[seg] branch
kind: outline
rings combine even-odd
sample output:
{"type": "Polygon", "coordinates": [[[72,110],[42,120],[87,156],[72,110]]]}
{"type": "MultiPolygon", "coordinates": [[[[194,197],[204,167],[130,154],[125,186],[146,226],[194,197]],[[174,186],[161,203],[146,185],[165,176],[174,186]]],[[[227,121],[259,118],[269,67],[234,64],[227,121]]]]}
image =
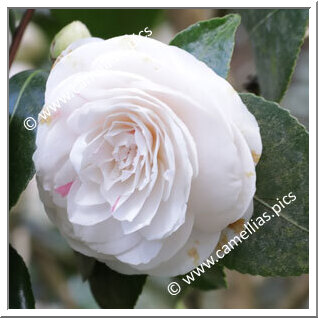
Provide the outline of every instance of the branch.
{"type": "Polygon", "coordinates": [[[33,9],[27,9],[24,14],[17,29],[16,30],[13,36],[12,44],[11,44],[9,52],[9,69],[10,69],[20,44],[22,38],[26,28],[29,22],[30,21],[35,10],[33,9]]]}

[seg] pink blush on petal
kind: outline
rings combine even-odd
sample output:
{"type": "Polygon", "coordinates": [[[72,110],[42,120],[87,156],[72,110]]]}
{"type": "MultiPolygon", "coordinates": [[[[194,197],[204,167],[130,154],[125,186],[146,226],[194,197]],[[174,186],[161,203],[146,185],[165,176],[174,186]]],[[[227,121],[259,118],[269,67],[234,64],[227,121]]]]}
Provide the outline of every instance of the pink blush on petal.
{"type": "Polygon", "coordinates": [[[59,109],[57,110],[51,115],[52,119],[58,118],[61,114],[61,110],[59,109]]]}
{"type": "Polygon", "coordinates": [[[73,183],[75,182],[73,181],[70,182],[55,189],[55,191],[61,195],[63,197],[67,196],[73,183]]]}
{"type": "Polygon", "coordinates": [[[115,212],[113,211],[115,210],[117,205],[119,201],[121,196],[119,196],[116,200],[114,204],[111,209],[111,212],[115,212]]]}

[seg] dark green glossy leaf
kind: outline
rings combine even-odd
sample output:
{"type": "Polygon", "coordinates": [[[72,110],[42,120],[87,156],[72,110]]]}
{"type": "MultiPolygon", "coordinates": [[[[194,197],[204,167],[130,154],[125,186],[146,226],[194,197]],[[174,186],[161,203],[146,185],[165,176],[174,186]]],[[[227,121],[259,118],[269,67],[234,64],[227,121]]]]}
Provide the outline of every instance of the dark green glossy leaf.
{"type": "MultiPolygon", "coordinates": [[[[11,78],[9,84],[9,208],[15,205],[20,195],[34,174],[34,168],[32,158],[33,153],[35,149],[35,139],[36,129],[32,130],[27,130],[24,125],[24,120],[28,117],[32,117],[36,120],[39,113],[44,103],[44,91],[48,73],[40,70],[36,71],[27,71],[19,73],[11,78]]],[[[31,120],[29,123],[31,126],[31,120]]]]}
{"type": "Polygon", "coordinates": [[[227,286],[225,278],[224,268],[222,266],[215,264],[209,269],[206,268],[204,274],[203,274],[199,277],[195,277],[195,280],[191,283],[191,287],[193,287],[202,290],[211,290],[221,288],[223,288],[227,286]]]}
{"type": "Polygon", "coordinates": [[[30,309],[35,308],[35,304],[34,297],[32,291],[28,270],[24,263],[23,259],[21,257],[11,245],[9,247],[9,309],[30,309]]]}
{"type": "Polygon", "coordinates": [[[245,26],[249,34],[252,43],[257,71],[257,75],[260,85],[261,91],[261,95],[267,99],[279,102],[283,97],[292,76],[294,69],[304,37],[308,21],[308,9],[248,9],[244,10],[238,10],[242,17],[242,22],[245,26]]]}
{"type": "Polygon", "coordinates": [[[16,21],[15,14],[13,9],[9,9],[9,28],[12,35],[14,34],[15,30],[16,21]]]}
{"type": "Polygon", "coordinates": [[[205,21],[199,22],[178,33],[174,39],[170,43],[170,44],[181,48],[187,51],[206,64],[211,68],[219,75],[226,78],[230,67],[230,63],[233,51],[235,34],[236,30],[240,23],[240,16],[236,14],[231,14],[221,18],[215,18],[205,21]]]}
{"type": "Polygon", "coordinates": [[[147,27],[150,29],[154,26],[162,14],[162,10],[158,9],[77,9],[57,9],[45,10],[36,10],[34,21],[43,27],[44,31],[48,33],[50,40],[52,40],[55,34],[66,25],[76,20],[83,22],[88,28],[93,36],[105,39],[125,34],[139,33],[147,27]]]}
{"type": "Polygon", "coordinates": [[[303,126],[285,110],[277,104],[251,94],[241,94],[241,98],[256,118],[259,124],[263,143],[263,151],[261,159],[257,167],[257,190],[254,202],[254,210],[253,219],[257,224],[262,221],[256,218],[262,216],[265,221],[263,214],[265,211],[271,218],[224,258],[224,264],[229,268],[237,270],[243,273],[266,276],[287,276],[298,275],[308,272],[309,242],[308,234],[309,202],[309,173],[308,169],[309,151],[309,141],[308,134],[303,126]],[[276,203],[291,192],[297,199],[284,207],[278,217],[271,208],[276,203]]]}
{"type": "Polygon", "coordinates": [[[109,268],[104,264],[96,261],[92,272],[89,278],[90,286],[95,299],[101,308],[108,309],[128,309],[134,307],[145,282],[147,275],[124,275],[114,271],[109,268]]]}
{"type": "Polygon", "coordinates": [[[78,269],[79,269],[83,281],[86,281],[92,273],[96,261],[94,258],[88,257],[75,251],[74,252],[76,257],[78,269]]]}

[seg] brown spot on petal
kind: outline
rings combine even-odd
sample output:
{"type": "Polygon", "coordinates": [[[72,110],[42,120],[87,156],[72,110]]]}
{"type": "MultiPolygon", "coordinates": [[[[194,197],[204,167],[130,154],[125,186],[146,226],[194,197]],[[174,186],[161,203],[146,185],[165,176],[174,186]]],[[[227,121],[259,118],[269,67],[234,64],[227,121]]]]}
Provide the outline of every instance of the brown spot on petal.
{"type": "Polygon", "coordinates": [[[151,62],[151,61],[150,57],[146,56],[144,56],[143,59],[145,62],[151,62]]]}
{"type": "Polygon", "coordinates": [[[245,175],[246,177],[250,177],[254,175],[254,172],[246,172],[245,175]]]}
{"type": "Polygon", "coordinates": [[[197,245],[199,245],[199,241],[197,240],[196,240],[193,242],[197,245]]]}
{"type": "Polygon", "coordinates": [[[194,248],[192,248],[189,250],[188,251],[189,258],[190,257],[194,259],[194,263],[197,264],[198,264],[199,260],[199,255],[196,248],[192,247],[194,248]]]}
{"type": "Polygon", "coordinates": [[[122,37],[121,42],[120,42],[124,48],[133,49],[135,49],[137,45],[137,44],[132,35],[124,35],[126,36],[122,37]]]}
{"type": "Polygon", "coordinates": [[[222,246],[226,245],[228,243],[228,239],[226,234],[222,233],[219,241],[216,247],[216,250],[220,249],[221,250],[222,250],[222,246]]]}
{"type": "Polygon", "coordinates": [[[228,227],[234,231],[234,232],[238,234],[244,229],[244,225],[245,221],[242,217],[241,219],[239,219],[235,222],[228,225],[228,227]]]}
{"type": "Polygon", "coordinates": [[[41,118],[39,121],[39,123],[42,124],[50,124],[52,120],[52,116],[51,115],[46,118],[47,119],[41,118]]]}
{"type": "Polygon", "coordinates": [[[252,155],[254,163],[257,164],[258,163],[260,159],[260,155],[259,154],[255,154],[257,153],[253,150],[252,151],[252,155]]]}
{"type": "Polygon", "coordinates": [[[141,59],[147,63],[151,64],[154,68],[154,70],[158,71],[160,69],[159,67],[154,60],[147,56],[145,56],[141,59]]]}

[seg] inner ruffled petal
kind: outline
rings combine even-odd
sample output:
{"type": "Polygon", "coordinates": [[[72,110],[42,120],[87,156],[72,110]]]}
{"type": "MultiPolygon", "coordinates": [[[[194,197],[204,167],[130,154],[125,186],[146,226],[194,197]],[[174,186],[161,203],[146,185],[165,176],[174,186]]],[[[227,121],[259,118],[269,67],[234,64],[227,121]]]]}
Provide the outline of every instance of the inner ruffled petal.
{"type": "Polygon", "coordinates": [[[161,236],[168,236],[179,228],[184,221],[187,202],[193,174],[192,159],[196,154],[189,155],[189,148],[187,142],[189,135],[184,133],[184,127],[164,104],[139,90],[130,89],[124,90],[111,90],[111,97],[86,104],[82,115],[79,111],[73,116],[72,121],[84,120],[83,113],[90,118],[89,133],[82,135],[74,146],[72,160],[79,174],[82,181],[93,183],[98,194],[96,198],[89,194],[84,195],[81,188],[77,197],[78,202],[84,205],[96,200],[101,201],[100,195],[109,205],[113,218],[125,223],[125,230],[128,234],[140,229],[142,235],[148,239],[155,239],[161,236]],[[182,171],[176,176],[176,166],[182,171]],[[150,202],[156,204],[151,212],[150,202]],[[163,224],[159,221],[166,218],[163,224]],[[152,196],[158,196],[155,201],[152,196]],[[181,190],[180,184],[184,184],[181,190]],[[101,126],[96,127],[96,123],[101,126]]]}

